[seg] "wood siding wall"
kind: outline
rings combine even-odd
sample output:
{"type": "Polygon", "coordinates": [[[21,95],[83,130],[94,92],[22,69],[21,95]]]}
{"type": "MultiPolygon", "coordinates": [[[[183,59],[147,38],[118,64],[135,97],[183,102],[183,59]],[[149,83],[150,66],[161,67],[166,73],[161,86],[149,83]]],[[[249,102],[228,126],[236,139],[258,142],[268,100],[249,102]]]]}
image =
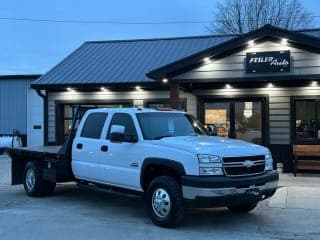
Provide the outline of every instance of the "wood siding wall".
{"type": "MultiPolygon", "coordinates": [[[[168,91],[146,91],[118,92],[114,92],[108,91],[104,92],[98,91],[100,92],[49,92],[48,95],[48,142],[56,142],[56,110],[55,101],[71,102],[78,101],[84,102],[105,101],[106,103],[111,102],[128,100],[133,103],[133,106],[144,106],[144,100],[149,100],[154,99],[161,100],[159,99],[169,100],[170,96],[168,91]]],[[[195,96],[189,93],[181,92],[180,93],[180,98],[187,99],[187,111],[195,116],[196,116],[197,112],[197,100],[195,96]]]]}

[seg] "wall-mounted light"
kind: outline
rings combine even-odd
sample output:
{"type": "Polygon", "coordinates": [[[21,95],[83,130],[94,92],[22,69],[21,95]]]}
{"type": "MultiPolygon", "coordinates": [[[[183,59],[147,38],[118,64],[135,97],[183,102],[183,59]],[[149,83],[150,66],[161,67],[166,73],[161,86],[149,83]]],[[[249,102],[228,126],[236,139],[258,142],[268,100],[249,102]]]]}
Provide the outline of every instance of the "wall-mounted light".
{"type": "Polygon", "coordinates": [[[100,90],[104,92],[108,91],[107,90],[105,87],[101,87],[100,90]]]}
{"type": "Polygon", "coordinates": [[[209,62],[210,64],[211,60],[209,57],[205,57],[203,60],[204,62],[208,64],[209,62]]]}
{"type": "Polygon", "coordinates": [[[254,40],[249,40],[248,43],[249,46],[254,46],[254,42],[255,44],[254,40]]]}
{"type": "Polygon", "coordinates": [[[227,89],[231,89],[233,87],[229,84],[226,84],[225,87],[227,89]]]}
{"type": "Polygon", "coordinates": [[[162,81],[162,83],[168,83],[168,78],[163,78],[162,81]]]}
{"type": "Polygon", "coordinates": [[[73,89],[69,87],[68,86],[67,91],[72,92],[74,92],[74,89],[73,89]]]}
{"type": "Polygon", "coordinates": [[[284,38],[282,38],[281,43],[282,45],[286,46],[288,42],[288,39],[284,38]]]}
{"type": "Polygon", "coordinates": [[[267,86],[267,88],[273,88],[274,86],[272,83],[268,83],[267,86]]]}
{"type": "Polygon", "coordinates": [[[142,91],[141,87],[138,85],[136,87],[135,85],[135,89],[138,91],[142,91]]]}
{"type": "Polygon", "coordinates": [[[318,87],[318,82],[316,81],[312,81],[311,84],[312,87],[318,87]]]}

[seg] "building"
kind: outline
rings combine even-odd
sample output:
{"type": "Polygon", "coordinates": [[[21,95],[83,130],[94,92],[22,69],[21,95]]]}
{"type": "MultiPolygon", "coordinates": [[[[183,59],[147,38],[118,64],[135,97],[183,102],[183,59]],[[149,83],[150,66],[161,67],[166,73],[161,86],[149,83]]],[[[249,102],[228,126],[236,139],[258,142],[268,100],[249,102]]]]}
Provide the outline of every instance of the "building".
{"type": "Polygon", "coordinates": [[[33,81],[34,81],[41,76],[37,75],[0,75],[0,136],[12,134],[14,129],[18,130],[22,137],[24,144],[37,145],[43,144],[43,106],[42,100],[30,86],[33,81]],[[33,126],[30,122],[36,123],[33,126]]]}
{"type": "Polygon", "coordinates": [[[320,29],[290,31],[267,25],[259,29],[242,35],[186,37],[167,39],[155,39],[112,41],[86,42],[60,63],[32,84],[33,89],[44,91],[45,107],[45,144],[61,144],[68,132],[76,105],[81,104],[87,107],[136,106],[170,106],[188,111],[196,116],[219,136],[243,139],[267,146],[271,149],[276,162],[282,162],[286,171],[292,168],[292,145],[296,143],[319,144],[320,134],[320,95],[318,83],[320,79],[320,29]]]}

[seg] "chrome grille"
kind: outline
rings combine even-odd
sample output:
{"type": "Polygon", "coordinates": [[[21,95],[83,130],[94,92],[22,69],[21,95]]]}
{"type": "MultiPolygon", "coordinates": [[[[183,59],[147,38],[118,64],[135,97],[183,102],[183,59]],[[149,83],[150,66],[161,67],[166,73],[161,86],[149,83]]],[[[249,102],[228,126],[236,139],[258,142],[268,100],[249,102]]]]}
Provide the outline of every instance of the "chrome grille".
{"type": "Polygon", "coordinates": [[[226,157],[222,158],[223,162],[224,171],[227,177],[228,176],[246,176],[259,174],[264,173],[265,167],[265,156],[263,155],[256,155],[258,156],[226,157]]]}

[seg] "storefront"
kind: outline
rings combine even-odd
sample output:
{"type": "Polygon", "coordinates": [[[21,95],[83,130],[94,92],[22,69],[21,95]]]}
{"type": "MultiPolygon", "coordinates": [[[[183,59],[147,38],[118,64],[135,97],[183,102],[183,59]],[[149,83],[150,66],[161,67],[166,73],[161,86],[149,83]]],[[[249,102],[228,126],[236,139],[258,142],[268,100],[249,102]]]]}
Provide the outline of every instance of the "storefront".
{"type": "Polygon", "coordinates": [[[33,83],[33,88],[45,91],[45,140],[47,144],[61,144],[69,129],[75,106],[81,104],[87,107],[130,107],[139,106],[144,107],[169,106],[187,111],[195,115],[216,135],[224,137],[241,139],[270,147],[276,161],[283,163],[285,171],[292,169],[292,145],[297,143],[310,144],[320,144],[320,86],[318,82],[320,78],[320,30],[288,31],[267,25],[259,29],[242,35],[187,37],[183,38],[93,42],[87,42],[49,72],[33,83]]]}

